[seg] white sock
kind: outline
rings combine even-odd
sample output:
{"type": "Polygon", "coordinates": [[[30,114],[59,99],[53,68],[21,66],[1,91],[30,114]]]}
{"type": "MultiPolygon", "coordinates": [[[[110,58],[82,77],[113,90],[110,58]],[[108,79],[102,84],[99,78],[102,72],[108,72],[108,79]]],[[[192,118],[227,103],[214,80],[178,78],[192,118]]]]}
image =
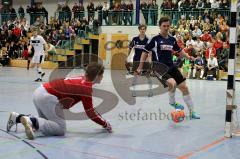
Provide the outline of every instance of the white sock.
{"type": "Polygon", "coordinates": [[[193,102],[190,95],[185,95],[187,96],[183,96],[183,99],[186,104],[187,105],[189,110],[193,111],[193,102]]]}
{"type": "Polygon", "coordinates": [[[193,72],[193,73],[192,77],[195,78],[196,73],[196,69],[194,67],[193,72]]]}
{"type": "Polygon", "coordinates": [[[200,78],[203,78],[204,70],[202,68],[200,78]]]}
{"type": "Polygon", "coordinates": [[[135,87],[137,83],[137,78],[139,78],[135,75],[134,75],[132,83],[133,91],[135,91],[136,87],[135,87]]]}
{"type": "Polygon", "coordinates": [[[170,92],[168,92],[169,96],[169,104],[173,104],[176,103],[175,96],[175,91],[173,92],[168,91],[170,92]]]}
{"type": "Polygon", "coordinates": [[[150,92],[152,89],[152,80],[149,76],[147,79],[148,80],[149,88],[150,92]]]}

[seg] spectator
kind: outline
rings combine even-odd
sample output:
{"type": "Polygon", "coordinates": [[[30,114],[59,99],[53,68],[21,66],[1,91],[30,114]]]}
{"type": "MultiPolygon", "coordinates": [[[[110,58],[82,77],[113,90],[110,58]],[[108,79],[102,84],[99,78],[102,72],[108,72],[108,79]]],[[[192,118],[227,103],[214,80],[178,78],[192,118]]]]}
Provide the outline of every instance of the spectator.
{"type": "Polygon", "coordinates": [[[218,62],[216,57],[215,59],[213,52],[212,54],[211,52],[210,57],[207,61],[207,67],[205,67],[203,78],[205,79],[207,75],[208,71],[212,71],[212,73],[215,81],[217,77],[216,73],[218,65],[218,62]]]}
{"type": "Polygon", "coordinates": [[[80,19],[79,16],[80,8],[77,2],[75,2],[73,6],[72,10],[74,17],[74,19],[77,19],[75,18],[80,19]]]}
{"type": "Polygon", "coordinates": [[[202,58],[200,53],[198,51],[196,59],[194,62],[193,72],[193,76],[191,77],[195,78],[196,76],[196,72],[200,71],[200,79],[202,79],[204,74],[204,62],[203,58],[202,58]]]}
{"type": "Polygon", "coordinates": [[[120,9],[121,7],[121,14],[120,23],[121,25],[123,20],[125,26],[126,24],[127,26],[127,18],[128,14],[127,11],[128,13],[128,8],[126,3],[124,2],[126,1],[122,1],[121,4],[120,9]]]}
{"type": "Polygon", "coordinates": [[[209,42],[211,43],[208,43],[208,48],[205,53],[205,59],[208,60],[211,54],[212,55],[215,57],[216,57],[216,50],[213,46],[213,43],[209,42]]]}
{"type": "Polygon", "coordinates": [[[228,1],[229,0],[222,0],[224,1],[220,4],[220,8],[223,9],[229,9],[230,5],[228,1]]]}
{"type": "Polygon", "coordinates": [[[18,10],[18,12],[20,19],[24,18],[25,14],[23,7],[22,8],[21,4],[18,10]]]}
{"type": "Polygon", "coordinates": [[[195,0],[190,0],[189,3],[189,9],[191,10],[196,8],[196,5],[195,0]]]}
{"type": "Polygon", "coordinates": [[[205,49],[204,46],[204,44],[202,40],[201,42],[201,37],[197,37],[197,39],[195,43],[195,47],[197,51],[201,51],[205,49]]]}
{"type": "Polygon", "coordinates": [[[67,3],[66,2],[62,8],[63,16],[62,18],[61,16],[61,20],[66,20],[70,21],[71,19],[71,10],[67,3]]]}
{"type": "Polygon", "coordinates": [[[109,24],[108,21],[108,15],[109,9],[109,5],[106,0],[105,2],[104,0],[103,10],[102,8],[103,12],[103,19],[105,20],[105,24],[109,25],[107,24],[109,24]]]}
{"type": "Polygon", "coordinates": [[[102,24],[103,16],[102,10],[103,8],[103,4],[102,6],[101,2],[99,2],[97,7],[94,9],[97,11],[98,15],[98,23],[99,21],[101,25],[102,24]]]}
{"type": "Polygon", "coordinates": [[[88,20],[89,22],[91,16],[92,18],[93,20],[94,18],[94,12],[95,8],[94,7],[94,2],[93,4],[92,0],[90,0],[89,4],[87,6],[88,16],[88,20]]]}
{"type": "Polygon", "coordinates": [[[202,34],[202,32],[196,24],[195,27],[195,28],[192,32],[193,39],[195,40],[198,38],[196,37],[200,37],[202,34]]]}
{"type": "Polygon", "coordinates": [[[82,20],[85,15],[85,9],[82,3],[80,3],[79,6],[79,20],[82,20]]]}
{"type": "Polygon", "coordinates": [[[201,40],[204,42],[208,42],[212,40],[212,38],[211,34],[209,34],[208,30],[204,30],[204,34],[201,36],[201,40]]]}
{"type": "Polygon", "coordinates": [[[142,0],[140,6],[140,8],[143,14],[144,20],[145,18],[145,23],[148,24],[148,5],[146,1],[147,0],[142,0]]]}
{"type": "Polygon", "coordinates": [[[181,35],[180,34],[176,36],[178,37],[176,38],[178,46],[183,49],[184,47],[184,43],[181,35]]]}
{"type": "Polygon", "coordinates": [[[133,11],[133,4],[132,0],[129,0],[129,3],[127,4],[128,12],[126,13],[128,13],[127,17],[127,21],[128,21],[130,25],[132,25],[133,11]]]}
{"type": "Polygon", "coordinates": [[[9,9],[9,11],[11,19],[11,20],[15,20],[17,17],[16,11],[10,4],[9,9]]]}
{"type": "Polygon", "coordinates": [[[204,6],[206,6],[204,7],[208,9],[211,8],[211,4],[210,0],[206,0],[206,2],[204,6]]]}
{"type": "Polygon", "coordinates": [[[204,30],[211,30],[212,26],[212,24],[210,24],[210,20],[208,18],[207,20],[206,18],[205,23],[203,23],[202,28],[204,30]]]}
{"type": "Polygon", "coordinates": [[[204,7],[204,2],[202,0],[198,0],[197,5],[196,3],[196,8],[201,9],[205,8],[204,7]]]}
{"type": "Polygon", "coordinates": [[[192,36],[190,36],[188,40],[186,42],[186,47],[189,47],[190,45],[195,46],[195,42],[192,38],[192,36]]]}
{"type": "Polygon", "coordinates": [[[218,61],[219,61],[219,67],[220,69],[225,71],[226,73],[228,70],[228,69],[226,65],[227,65],[229,52],[229,48],[226,42],[223,43],[223,48],[221,52],[220,57],[218,61]]]}
{"type": "Polygon", "coordinates": [[[211,4],[211,8],[214,9],[218,9],[219,7],[219,1],[217,0],[213,0],[213,2],[211,4]]]}

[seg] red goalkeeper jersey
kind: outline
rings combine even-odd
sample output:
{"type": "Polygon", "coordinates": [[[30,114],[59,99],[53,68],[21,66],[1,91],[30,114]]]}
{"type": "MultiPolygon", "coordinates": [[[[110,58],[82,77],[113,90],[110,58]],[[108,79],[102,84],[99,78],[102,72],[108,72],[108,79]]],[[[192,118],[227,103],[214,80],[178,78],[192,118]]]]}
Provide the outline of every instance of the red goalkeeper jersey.
{"type": "Polygon", "coordinates": [[[77,76],[79,77],[74,77],[54,80],[47,83],[43,84],[44,88],[51,94],[57,97],[62,105],[64,109],[69,109],[75,105],[77,103],[81,101],[83,105],[85,111],[89,118],[95,122],[103,126],[106,126],[106,122],[95,110],[93,106],[92,97],[92,87],[93,83],[92,82],[88,82],[84,76],[77,76]]]}

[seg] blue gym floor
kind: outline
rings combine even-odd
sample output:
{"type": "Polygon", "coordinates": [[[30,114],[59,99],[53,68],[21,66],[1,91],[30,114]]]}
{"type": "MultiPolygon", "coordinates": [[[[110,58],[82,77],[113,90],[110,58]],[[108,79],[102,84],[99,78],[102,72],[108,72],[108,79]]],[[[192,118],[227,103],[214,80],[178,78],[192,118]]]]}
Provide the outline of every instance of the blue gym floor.
{"type": "MultiPolygon", "coordinates": [[[[226,81],[217,81],[187,80],[195,105],[196,111],[200,113],[202,119],[198,120],[185,121],[179,124],[175,124],[167,119],[161,120],[139,118],[139,120],[131,120],[129,118],[122,118],[126,113],[131,114],[135,114],[139,111],[147,114],[157,112],[161,109],[161,112],[169,113],[172,109],[168,104],[168,97],[167,93],[152,97],[137,97],[136,105],[128,105],[117,93],[112,84],[109,70],[105,71],[104,78],[101,85],[95,87],[112,92],[118,96],[119,100],[118,105],[111,111],[102,116],[109,120],[113,127],[114,133],[109,134],[102,130],[102,128],[89,120],[77,121],[67,121],[67,134],[63,137],[39,137],[32,141],[26,139],[23,127],[19,124],[17,132],[6,133],[6,123],[10,112],[13,111],[21,113],[37,115],[35,108],[32,101],[32,93],[41,83],[34,83],[35,73],[33,69],[27,70],[24,68],[14,68],[2,67],[0,71],[0,159],[39,159],[43,158],[47,159],[63,159],[67,158],[72,159],[188,159],[237,159],[240,155],[240,137],[234,137],[230,139],[224,138],[225,111],[226,97],[226,81]]],[[[239,82],[236,82],[236,104],[240,105],[240,99],[239,82]]],[[[176,95],[177,100],[182,103],[181,95],[179,90],[176,95]]],[[[80,103],[73,111],[83,111],[80,103]]],[[[97,104],[102,101],[94,98],[94,103],[97,104]]],[[[52,70],[46,70],[48,76],[52,70]]],[[[45,82],[49,78],[45,76],[45,82]]]]}

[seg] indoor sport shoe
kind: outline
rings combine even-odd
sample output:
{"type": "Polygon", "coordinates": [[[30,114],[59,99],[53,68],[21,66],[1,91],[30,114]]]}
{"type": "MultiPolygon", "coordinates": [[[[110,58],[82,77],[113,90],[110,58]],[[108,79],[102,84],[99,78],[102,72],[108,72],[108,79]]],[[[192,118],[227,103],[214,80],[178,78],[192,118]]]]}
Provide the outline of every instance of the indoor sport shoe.
{"type": "Polygon", "coordinates": [[[32,123],[30,119],[30,117],[26,116],[22,116],[20,119],[20,121],[22,124],[24,126],[26,135],[29,140],[33,140],[34,138],[34,133],[32,123]]]}
{"type": "Polygon", "coordinates": [[[42,79],[40,78],[35,79],[37,80],[33,80],[36,82],[42,82],[42,79]]]}
{"type": "Polygon", "coordinates": [[[173,103],[175,104],[169,104],[176,109],[184,110],[184,106],[177,102],[173,103]]]}
{"type": "Polygon", "coordinates": [[[13,125],[16,125],[16,127],[15,131],[17,131],[17,126],[16,119],[19,115],[19,114],[15,112],[11,112],[7,123],[7,131],[8,133],[11,129],[13,125]]]}
{"type": "Polygon", "coordinates": [[[200,119],[200,114],[199,116],[196,112],[192,111],[194,112],[190,113],[191,119],[200,119]]]}

